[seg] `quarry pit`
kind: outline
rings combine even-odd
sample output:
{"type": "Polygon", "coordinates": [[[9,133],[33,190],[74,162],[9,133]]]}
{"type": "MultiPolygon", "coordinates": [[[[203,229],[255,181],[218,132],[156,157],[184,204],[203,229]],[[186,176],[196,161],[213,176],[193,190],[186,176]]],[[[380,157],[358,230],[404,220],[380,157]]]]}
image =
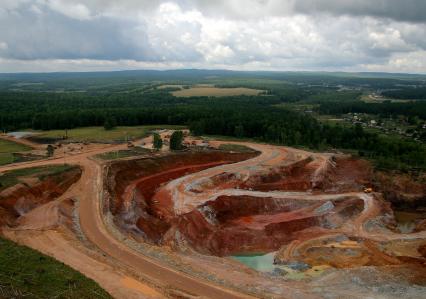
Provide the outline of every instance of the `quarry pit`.
{"type": "MultiPolygon", "coordinates": [[[[53,178],[37,183],[25,183],[3,191],[2,211],[5,235],[56,257],[95,279],[105,288],[112,279],[106,280],[102,271],[95,273],[79,263],[46,247],[42,242],[37,243],[33,230],[43,234],[61,231],[66,240],[73,238],[73,243],[93,243],[104,255],[95,259],[127,273],[148,273],[141,260],[149,259],[166,269],[183,273],[181,277],[196,277],[198,286],[189,280],[176,289],[193,293],[202,292],[207,285],[213,289],[205,290],[214,298],[248,298],[252,296],[263,298],[318,298],[344,295],[348,298],[376,295],[397,298],[399,292],[413,298],[422,293],[426,284],[424,269],[426,257],[426,234],[423,221],[418,221],[410,233],[399,231],[392,207],[373,186],[372,169],[368,162],[344,154],[315,153],[297,149],[256,143],[235,143],[250,147],[252,151],[244,152],[219,150],[222,141],[210,141],[210,148],[175,152],[158,152],[135,157],[99,163],[92,159],[75,157],[75,163],[81,166],[63,174],[64,183],[60,184],[53,178]],[[392,286],[385,290],[372,289],[378,282],[392,286]],[[88,184],[94,177],[98,177],[96,184],[88,184]],[[23,189],[34,197],[24,197],[23,189]],[[259,261],[266,264],[254,266],[259,261]],[[349,281],[356,276],[357,282],[349,281]],[[93,200],[99,195],[99,202],[93,200]],[[351,296],[346,296],[349,288],[351,296]]],[[[147,284],[156,289],[155,294],[171,295],[170,286],[156,286],[157,279],[164,279],[167,271],[147,284]]],[[[113,294],[118,298],[130,298],[129,292],[122,290],[113,294]]],[[[88,255],[96,256],[96,251],[88,255]]]]}
{"type": "MultiPolygon", "coordinates": [[[[170,251],[184,260],[202,264],[203,257],[209,257],[211,262],[209,266],[218,271],[216,263],[234,265],[234,260],[249,260],[243,267],[262,269],[250,266],[250,262],[269,256],[269,265],[262,275],[304,278],[316,277],[310,273],[334,272],[330,269],[353,270],[362,267],[411,267],[421,274],[425,259],[425,232],[419,227],[414,233],[404,234],[398,231],[391,205],[383,200],[382,195],[371,188],[372,169],[366,161],[339,154],[313,153],[295,149],[250,143],[253,153],[222,152],[217,150],[177,153],[133,161],[118,161],[108,166],[104,176],[106,193],[104,212],[109,213],[119,231],[137,241],[170,251]]],[[[220,143],[211,142],[217,148],[220,143]]]]}

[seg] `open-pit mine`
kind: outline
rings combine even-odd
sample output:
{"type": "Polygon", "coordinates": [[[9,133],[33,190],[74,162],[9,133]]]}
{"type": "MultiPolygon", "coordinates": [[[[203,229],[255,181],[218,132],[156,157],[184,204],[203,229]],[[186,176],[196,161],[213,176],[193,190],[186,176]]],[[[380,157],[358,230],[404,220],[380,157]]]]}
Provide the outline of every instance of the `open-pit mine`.
{"type": "MultiPolygon", "coordinates": [[[[419,298],[424,298],[426,291],[426,228],[424,215],[417,219],[410,230],[400,230],[391,204],[385,200],[373,177],[373,170],[366,161],[335,153],[316,153],[285,147],[254,143],[210,141],[208,147],[197,146],[200,140],[189,138],[190,149],[177,152],[153,152],[133,157],[102,161],[94,156],[108,151],[125,149],[125,145],[100,146],[67,158],[66,163],[77,166],[60,175],[61,179],[47,176],[42,180],[27,178],[19,184],[2,190],[0,194],[1,231],[4,236],[50,255],[92,278],[116,298],[419,298]],[[232,151],[218,148],[223,143],[243,145],[252,150],[232,151]]],[[[2,172],[23,168],[64,163],[62,157],[56,158],[1,167],[2,172]]]]}

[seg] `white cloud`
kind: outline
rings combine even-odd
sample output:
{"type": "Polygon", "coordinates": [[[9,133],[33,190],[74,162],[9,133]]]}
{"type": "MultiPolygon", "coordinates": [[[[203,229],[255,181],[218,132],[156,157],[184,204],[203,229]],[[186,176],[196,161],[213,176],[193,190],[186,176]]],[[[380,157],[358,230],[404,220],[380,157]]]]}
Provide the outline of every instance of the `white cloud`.
{"type": "Polygon", "coordinates": [[[426,47],[426,23],[422,23],[411,5],[418,0],[407,0],[406,11],[399,1],[379,0],[381,4],[376,10],[369,1],[303,0],[230,0],[226,1],[188,0],[153,1],[141,0],[3,0],[0,4],[0,27],[11,28],[0,32],[0,51],[3,63],[13,67],[5,61],[26,62],[16,64],[16,69],[41,67],[43,59],[52,63],[52,68],[64,70],[68,67],[72,69],[136,68],[145,66],[160,67],[190,67],[244,69],[303,70],[374,70],[426,72],[426,67],[422,61],[426,47]],[[401,9],[402,18],[393,16],[396,8],[401,9]]]}
{"type": "Polygon", "coordinates": [[[78,2],[74,3],[73,1],[61,0],[45,0],[44,4],[48,6],[49,8],[53,10],[61,13],[68,17],[73,18],[79,20],[88,20],[92,18],[93,17],[91,13],[91,12],[87,6],[83,4],[78,2]]]}
{"type": "Polygon", "coordinates": [[[8,48],[8,44],[4,42],[0,42],[0,50],[7,50],[8,48]]]}
{"type": "Polygon", "coordinates": [[[426,73],[426,51],[418,51],[406,53],[399,53],[395,54],[390,58],[386,64],[371,64],[363,65],[367,70],[372,71],[377,71],[398,72],[405,73],[403,72],[420,73],[426,73]]]}

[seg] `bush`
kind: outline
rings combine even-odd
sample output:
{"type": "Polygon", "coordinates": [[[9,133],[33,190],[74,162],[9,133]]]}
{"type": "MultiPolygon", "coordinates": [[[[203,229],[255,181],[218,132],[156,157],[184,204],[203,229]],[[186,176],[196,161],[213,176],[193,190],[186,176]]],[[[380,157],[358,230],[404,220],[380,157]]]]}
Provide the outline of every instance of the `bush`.
{"type": "Polygon", "coordinates": [[[107,130],[111,130],[116,126],[116,122],[114,118],[110,117],[107,117],[105,120],[104,125],[104,129],[107,130]]]}
{"type": "Polygon", "coordinates": [[[47,147],[47,155],[48,157],[52,157],[54,154],[55,149],[53,145],[49,144],[47,147]]]}
{"type": "Polygon", "coordinates": [[[153,145],[154,149],[159,150],[162,148],[163,144],[163,142],[160,135],[158,133],[154,133],[153,136],[153,145]]]}
{"type": "Polygon", "coordinates": [[[181,131],[176,131],[171,135],[170,142],[170,150],[179,150],[183,149],[183,144],[182,146],[183,138],[183,132],[181,131]]]}

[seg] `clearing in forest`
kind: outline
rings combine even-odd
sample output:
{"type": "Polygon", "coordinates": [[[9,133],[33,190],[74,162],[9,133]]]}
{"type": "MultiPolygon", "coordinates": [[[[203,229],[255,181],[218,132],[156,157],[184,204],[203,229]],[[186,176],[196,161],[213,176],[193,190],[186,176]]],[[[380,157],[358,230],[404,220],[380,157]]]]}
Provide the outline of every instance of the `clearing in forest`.
{"type": "Polygon", "coordinates": [[[177,90],[172,92],[173,96],[178,97],[191,97],[202,96],[213,97],[236,96],[243,95],[252,96],[256,96],[264,92],[263,90],[259,90],[255,89],[239,87],[237,88],[223,88],[208,86],[195,86],[190,88],[186,89],[177,90]]]}

